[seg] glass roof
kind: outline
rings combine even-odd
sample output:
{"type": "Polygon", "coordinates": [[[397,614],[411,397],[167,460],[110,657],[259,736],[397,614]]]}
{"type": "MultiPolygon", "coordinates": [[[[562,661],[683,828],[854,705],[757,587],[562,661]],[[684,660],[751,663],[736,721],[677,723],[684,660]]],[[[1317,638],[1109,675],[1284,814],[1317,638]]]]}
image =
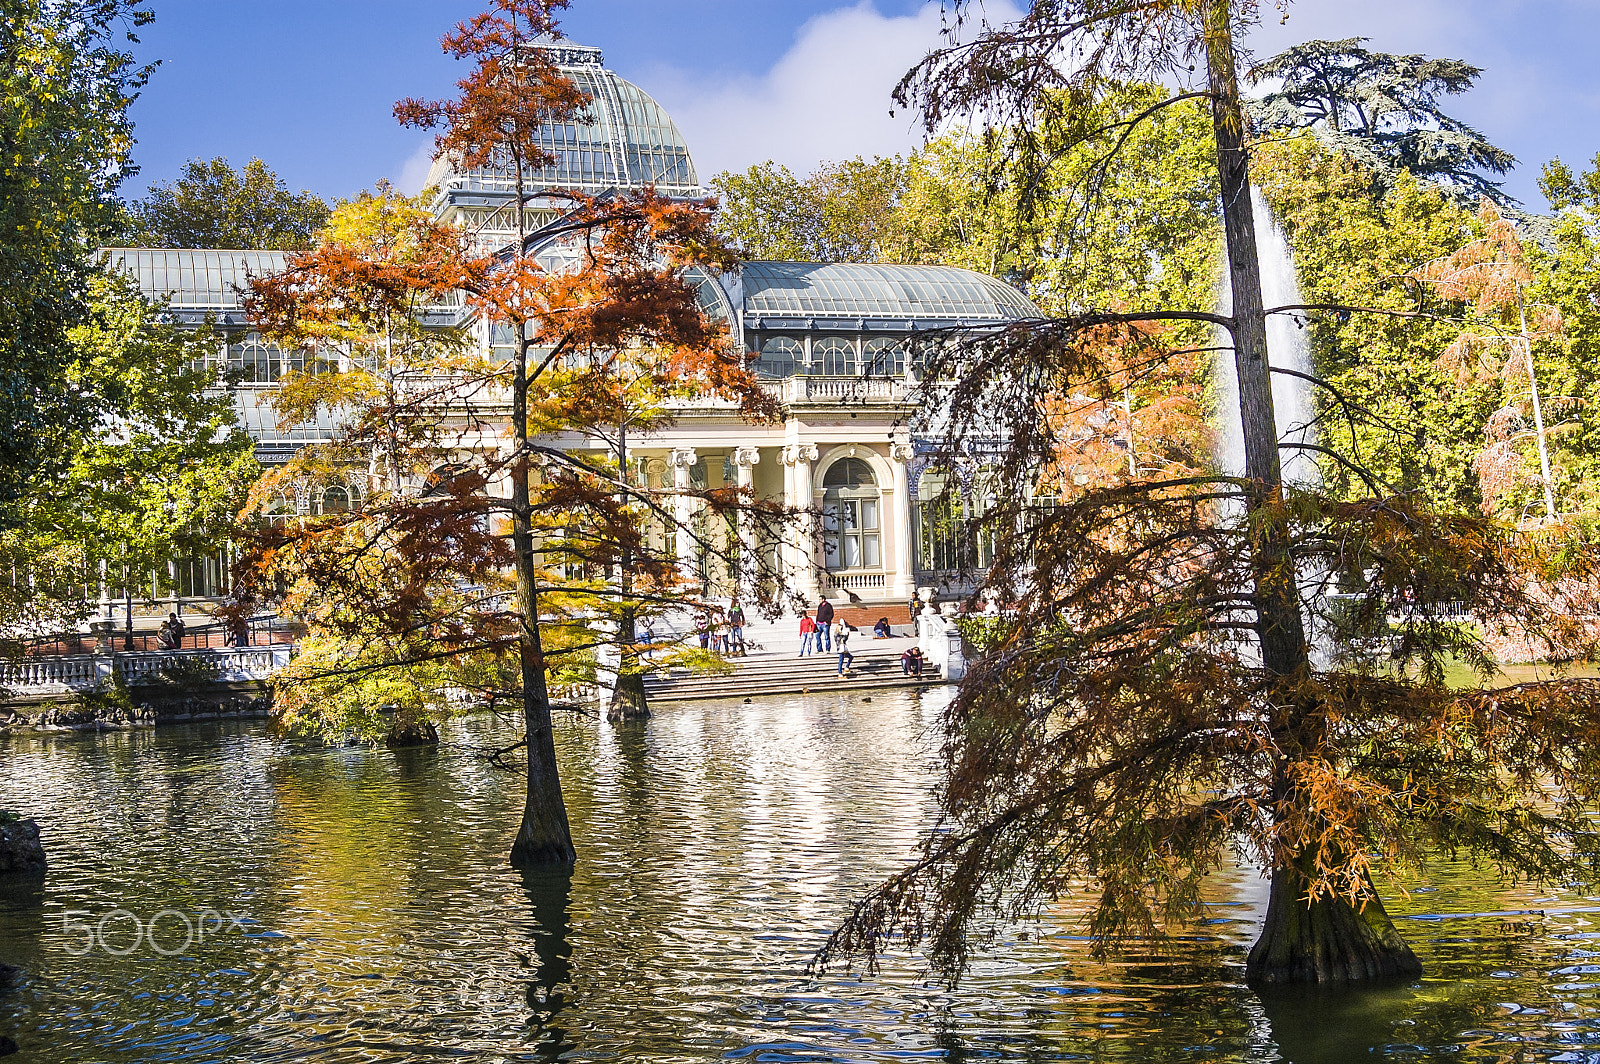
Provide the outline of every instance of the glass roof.
{"type": "Polygon", "coordinates": [[[752,261],[742,265],[746,316],[788,318],[872,318],[986,321],[1041,317],[1041,313],[1026,297],[1005,282],[977,273],[952,267],[875,264],[831,264],[767,261],[752,261]]]}
{"type": "MultiPolygon", "coordinates": [[[[687,145],[672,119],[656,101],[636,86],[603,67],[601,51],[564,42],[535,45],[549,54],[560,70],[592,98],[586,113],[576,122],[542,127],[539,137],[544,147],[558,158],[555,166],[526,175],[532,183],[596,193],[612,188],[637,188],[651,183],[666,195],[695,196],[703,194],[687,145]]],[[[470,190],[505,191],[513,186],[510,166],[483,168],[458,174],[447,160],[436,160],[428,178],[428,184],[470,190]]]]}
{"type": "Polygon", "coordinates": [[[107,249],[103,253],[109,266],[133,277],[146,297],[176,310],[187,309],[225,310],[239,307],[239,292],[247,288],[250,277],[274,274],[285,269],[286,253],[279,251],[146,249],[107,249]]]}
{"type": "MultiPolygon", "coordinates": [[[[1043,316],[1018,290],[995,278],[954,267],[754,261],[742,265],[743,308],[746,319],[888,319],[897,321],[966,322],[999,321],[1043,316]]],[[[105,249],[107,263],[134,278],[147,297],[176,311],[219,312],[238,310],[240,292],[248,287],[248,278],[276,273],[285,268],[287,253],[276,251],[145,249],[105,249]]],[[[699,286],[702,305],[714,317],[726,317],[732,305],[716,283],[702,274],[693,279],[699,286]]]]}

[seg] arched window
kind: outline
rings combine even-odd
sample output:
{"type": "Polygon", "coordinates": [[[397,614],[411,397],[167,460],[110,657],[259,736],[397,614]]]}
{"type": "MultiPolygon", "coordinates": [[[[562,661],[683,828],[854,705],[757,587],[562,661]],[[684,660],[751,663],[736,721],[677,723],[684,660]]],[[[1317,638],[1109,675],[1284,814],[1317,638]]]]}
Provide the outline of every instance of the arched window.
{"type": "Polygon", "coordinates": [[[854,342],[846,337],[830,336],[814,342],[812,349],[812,372],[828,376],[853,376],[856,372],[856,355],[854,342]]]}
{"type": "Polygon", "coordinates": [[[863,363],[863,373],[869,376],[898,376],[904,373],[906,343],[902,340],[889,337],[877,337],[865,343],[863,363]]]}
{"type": "Polygon", "coordinates": [[[342,486],[333,486],[323,490],[321,502],[321,514],[330,515],[348,512],[353,508],[350,491],[342,486]]]}
{"type": "Polygon", "coordinates": [[[881,511],[879,491],[868,462],[848,456],[828,467],[823,483],[825,491],[822,512],[824,561],[827,569],[879,568],[882,564],[880,547],[881,511]]]}
{"type": "Polygon", "coordinates": [[[758,374],[763,377],[778,379],[794,376],[798,371],[803,358],[803,344],[795,338],[779,336],[766,340],[762,347],[757,367],[758,374]]]}
{"type": "Polygon", "coordinates": [[[229,369],[240,373],[240,380],[244,383],[273,383],[279,378],[279,350],[274,346],[261,343],[253,334],[247,342],[229,345],[229,369]]]}

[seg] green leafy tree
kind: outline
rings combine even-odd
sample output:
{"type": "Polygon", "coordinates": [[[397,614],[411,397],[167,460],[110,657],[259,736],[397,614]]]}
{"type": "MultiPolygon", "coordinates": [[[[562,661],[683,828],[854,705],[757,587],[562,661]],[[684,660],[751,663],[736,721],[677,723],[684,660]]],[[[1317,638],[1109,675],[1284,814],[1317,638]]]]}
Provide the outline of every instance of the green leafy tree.
{"type": "Polygon", "coordinates": [[[895,235],[896,207],[906,181],[904,161],[897,157],[858,158],[824,164],[802,182],[786,167],[767,161],[740,173],[722,172],[709,183],[722,202],[717,225],[727,240],[748,258],[811,261],[899,261],[895,235]]]}
{"type": "Polygon", "coordinates": [[[1547,245],[1529,244],[1529,256],[1534,276],[1529,295],[1531,301],[1555,308],[1565,326],[1560,336],[1545,337],[1534,346],[1537,373],[1553,405],[1555,416],[1566,424],[1551,438],[1555,490],[1566,508],[1589,512],[1600,510],[1600,158],[1598,154],[1586,170],[1576,174],[1558,159],[1545,167],[1540,186],[1555,212],[1547,245]]]}
{"type": "Polygon", "coordinates": [[[259,249],[298,250],[310,247],[317,231],[328,219],[330,208],[321,198],[307,189],[295,194],[259,157],[251,160],[241,169],[235,170],[224,157],[188,161],[178,178],[150,186],[146,197],[129,205],[128,231],[124,238],[130,246],[196,249],[259,249]]]}
{"type": "Polygon", "coordinates": [[[215,357],[216,337],[174,325],[125,277],[100,275],[91,281],[89,318],[68,333],[74,356],[62,375],[65,388],[97,416],[93,424],[74,433],[56,432],[50,477],[37,479],[17,507],[17,522],[0,537],[0,548],[11,571],[29,573],[29,580],[2,585],[6,615],[45,628],[87,613],[102,582],[113,588],[147,587],[151,571],[164,578],[167,562],[207,554],[226,543],[235,530],[234,518],[258,472],[250,436],[237,425],[233,395],[218,383],[207,359],[215,357]]]}
{"type": "Polygon", "coordinates": [[[1322,442],[1345,461],[1331,465],[1324,476],[1328,491],[1348,497],[1361,497],[1370,489],[1353,470],[1365,470],[1387,484],[1443,509],[1476,510],[1481,500],[1473,463],[1482,447],[1484,423],[1500,403],[1498,392],[1479,379],[1462,380],[1436,360],[1459,336],[1462,325],[1447,318],[1405,317],[1419,306],[1417,286],[1405,280],[1411,272],[1458,249],[1476,233],[1477,220],[1437,186],[1401,172],[1383,195],[1371,196],[1370,172],[1317,137],[1302,135],[1260,146],[1255,157],[1254,177],[1289,239],[1302,295],[1309,305],[1375,308],[1389,313],[1302,312],[1318,375],[1324,380],[1322,442]]]}
{"type": "Polygon", "coordinates": [[[0,526],[16,525],[23,516],[14,506],[44,459],[58,454],[57,433],[83,431],[98,415],[63,385],[65,370],[77,357],[69,332],[87,316],[86,297],[101,234],[115,222],[115,190],[128,173],[133,130],[126,111],[149,75],[149,68],[137,65],[130,51],[113,43],[119,35],[136,44],[135,30],[153,18],[142,0],[3,0],[0,4],[0,208],[0,526]]]}
{"type": "Polygon", "coordinates": [[[1471,208],[1484,195],[1506,206],[1513,202],[1487,174],[1505,174],[1515,163],[1514,157],[1465,123],[1444,113],[1439,98],[1468,92],[1483,71],[1461,60],[1372,52],[1364,47],[1365,37],[1334,41],[1318,40],[1297,45],[1258,64],[1250,73],[1256,81],[1279,79],[1282,86],[1250,104],[1249,113],[1258,133],[1310,129],[1336,149],[1350,155],[1372,175],[1379,190],[1392,186],[1401,171],[1439,184],[1462,205],[1471,208]]]}

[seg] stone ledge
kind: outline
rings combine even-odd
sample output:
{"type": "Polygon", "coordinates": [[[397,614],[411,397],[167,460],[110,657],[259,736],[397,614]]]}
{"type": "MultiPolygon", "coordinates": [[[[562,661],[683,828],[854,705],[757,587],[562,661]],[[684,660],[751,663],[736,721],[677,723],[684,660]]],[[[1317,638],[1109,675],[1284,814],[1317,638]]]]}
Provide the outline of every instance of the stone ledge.
{"type": "Polygon", "coordinates": [[[15,735],[115,731],[172,724],[231,719],[267,719],[270,714],[270,699],[262,693],[261,684],[220,684],[204,690],[183,693],[163,692],[137,687],[130,689],[132,706],[91,706],[63,696],[17,700],[0,706],[0,737],[15,735]]]}

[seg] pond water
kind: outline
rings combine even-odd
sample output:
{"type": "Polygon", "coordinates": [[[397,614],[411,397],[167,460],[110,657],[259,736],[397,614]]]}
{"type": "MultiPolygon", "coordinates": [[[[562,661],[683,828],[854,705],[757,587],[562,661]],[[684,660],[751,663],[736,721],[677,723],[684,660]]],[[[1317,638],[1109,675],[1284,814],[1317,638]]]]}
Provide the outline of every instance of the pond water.
{"type": "Polygon", "coordinates": [[[520,810],[519,780],[489,767],[463,747],[507,734],[491,717],[457,723],[440,751],[326,749],[269,739],[256,726],[200,725],[149,732],[0,741],[0,807],[24,810],[41,820],[53,866],[42,889],[0,889],[0,959],[27,969],[21,986],[0,996],[0,1032],[22,1045],[17,1061],[848,1061],[963,1060],[1226,1061],[1600,1061],[1600,902],[1582,895],[1497,885],[1489,873],[1441,863],[1391,907],[1428,968],[1421,982],[1369,993],[1258,996],[1241,985],[1242,961],[1265,895],[1258,877],[1241,872],[1214,883],[1215,919],[1182,941],[1093,961],[1068,910],[1004,932],[957,991],[927,981],[915,958],[891,958],[878,975],[805,975],[806,962],[862,890],[899,865],[930,818],[928,734],[944,694],[885,693],[663,706],[649,725],[621,730],[582,720],[559,726],[559,743],[581,863],[569,880],[521,877],[503,864],[520,810]]]}

